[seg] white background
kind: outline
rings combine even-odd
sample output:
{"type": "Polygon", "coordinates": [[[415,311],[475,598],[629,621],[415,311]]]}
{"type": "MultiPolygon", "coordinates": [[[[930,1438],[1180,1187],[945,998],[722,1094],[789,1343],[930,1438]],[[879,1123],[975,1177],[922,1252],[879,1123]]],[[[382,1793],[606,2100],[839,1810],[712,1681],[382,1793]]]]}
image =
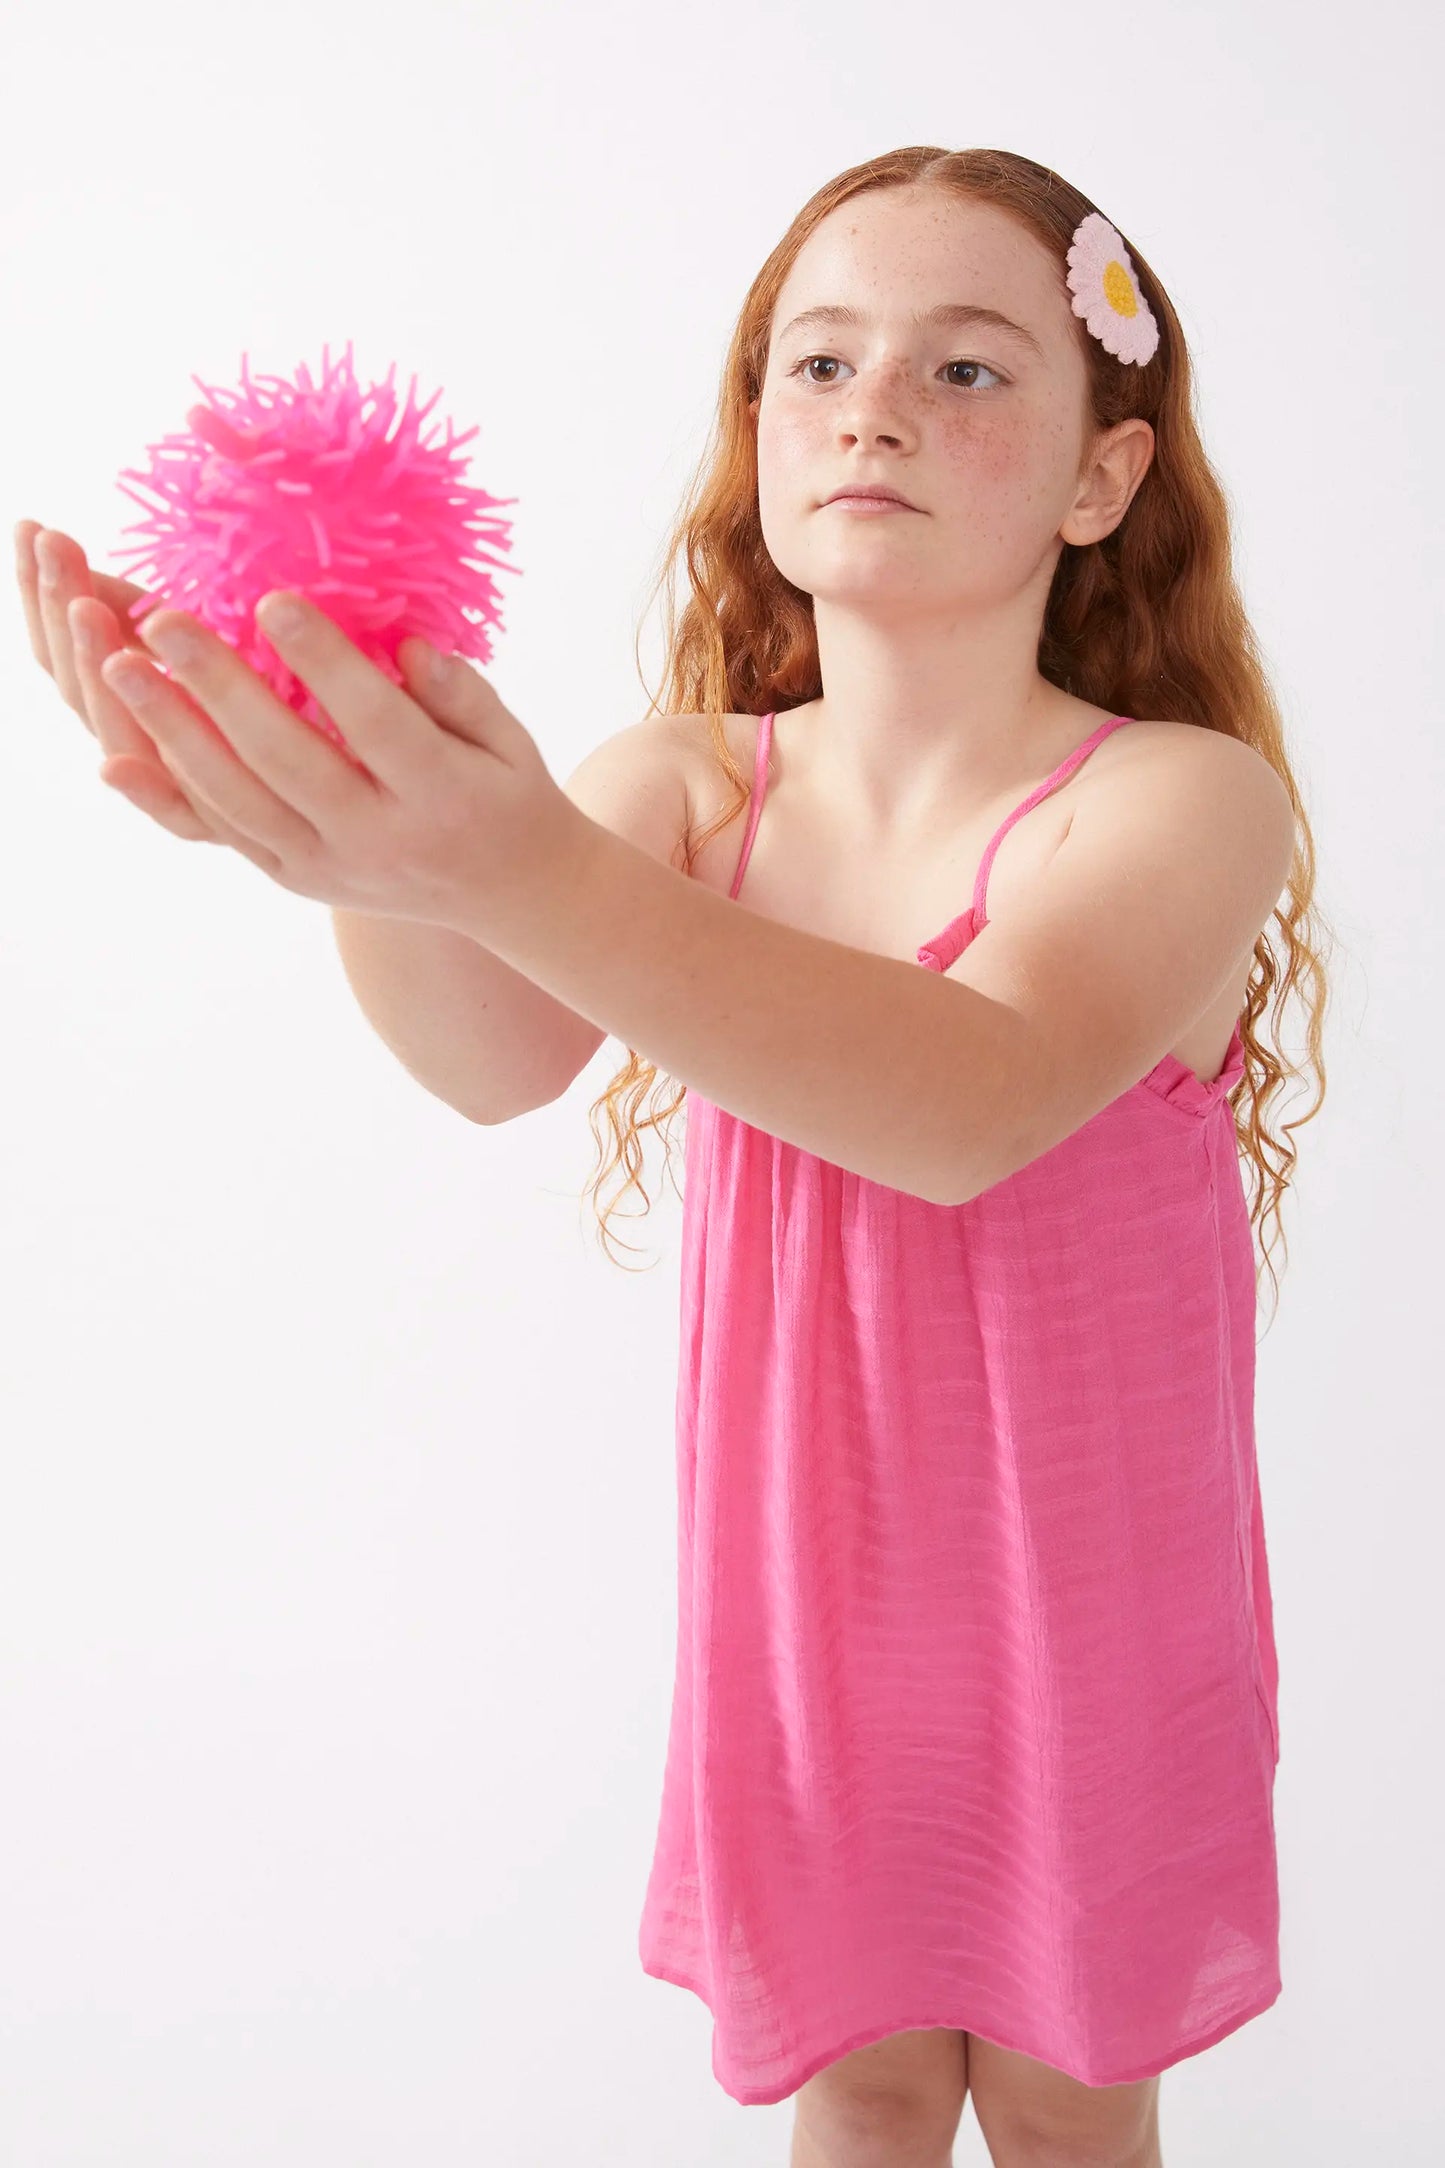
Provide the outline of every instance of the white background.
{"type": "MultiPolygon", "coordinates": [[[[493,679],[559,774],[644,711],[662,659],[655,618],[633,648],[660,543],[709,428],[724,348],[747,283],[800,204],[835,171],[897,144],[1005,146],[1059,168],[1132,238],[1169,288],[1192,346],[1206,443],[1231,493],[1245,599],[1282,700],[1337,934],[1325,1113],[1301,1132],[1281,1313],[1259,1347],[1259,1447],[1282,1663],[1279,1816],[1285,1993],[1272,2010],[1163,2079],[1168,2168],[1439,2158],[1440,1448],[1440,307],[1437,18],[1422,5],[995,8],[734,6],[162,5],[6,13],[0,99],[3,516],[63,527],[108,571],[141,512],[115,481],[213,385],[354,349],[362,379],[412,376],[473,439],[468,480],[518,500],[493,679]]],[[[676,1200],[652,1140],[639,1274],[612,1265],[591,1236],[589,1108],[623,1054],[612,1039],[560,1103],[498,1130],[473,1126],[413,1083],[354,1006],[323,907],[283,891],[236,853],[175,839],[94,779],[101,752],[31,657],[14,584],[0,602],[0,1238],[4,1267],[0,1625],[0,2160],[5,2168],[448,2168],[465,2163],[783,2168],[793,2106],[743,2109],[716,2086],[702,2004],[639,1970],[635,1937],[656,1822],[673,1666],[676,1200]]],[[[985,2160],[970,2108],[956,2158],[985,2160]]]]}

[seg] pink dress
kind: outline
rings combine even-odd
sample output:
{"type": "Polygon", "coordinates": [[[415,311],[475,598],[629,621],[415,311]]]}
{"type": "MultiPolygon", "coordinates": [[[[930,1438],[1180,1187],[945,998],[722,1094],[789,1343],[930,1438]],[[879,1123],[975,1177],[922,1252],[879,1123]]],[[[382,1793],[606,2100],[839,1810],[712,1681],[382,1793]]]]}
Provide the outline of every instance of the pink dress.
{"type": "MultiPolygon", "coordinates": [[[[644,1971],[696,1993],[712,2013],[715,2078],[741,2104],[777,2103],[842,2054],[905,2028],[956,2027],[1041,2060],[1094,2087],[1138,2080],[1199,2052],[1267,2008],[1280,1992],[1273,1788],[1278,1755],[1277,1668],[1253,1429],[1256,1293],[1253,1242],[1228,1096],[1245,1064],[1237,1027],[1221,1075],[1205,1083],[1171,1054],[1056,1147],[961,1206],[942,1206],[845,1170],[688,1092],[677,1397],[678,1567],[676,1676],[657,1837],[638,1941],[644,1971]]],[[[942,972],[984,923],[987,875],[1002,835],[1129,717],[1109,717],[1002,824],[981,861],[971,907],[916,953],[942,972]]],[[[737,896],[766,791],[771,714],[760,723],[751,813],[731,894],[737,896]]]]}

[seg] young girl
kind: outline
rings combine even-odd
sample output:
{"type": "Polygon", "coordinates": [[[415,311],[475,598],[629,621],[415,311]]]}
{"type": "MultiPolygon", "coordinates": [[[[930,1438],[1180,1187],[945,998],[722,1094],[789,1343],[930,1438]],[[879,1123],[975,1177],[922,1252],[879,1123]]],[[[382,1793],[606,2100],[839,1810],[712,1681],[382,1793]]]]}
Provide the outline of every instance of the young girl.
{"type": "MultiPolygon", "coordinates": [[[[1240,2028],[1280,1994],[1272,1785],[1278,1752],[1276,1656],[1253,1432],[1256,1278],[1238,1145],[1266,1179],[1262,1106],[1285,1069],[1252,1032],[1280,970],[1262,925],[1279,920],[1289,982],[1317,963],[1299,928],[1312,898],[1310,837],[1230,568],[1225,499],[1197,438],[1180,324],[1150,268],[1061,176],[1013,154],[918,149],[874,159],[820,189],[777,245],[750,290],[726,360],[716,453],[678,536],[694,583],[659,704],[711,716],[690,775],[695,818],[715,813],[719,769],[739,792],[694,842],[692,877],[770,917],[997,993],[1024,991],[1061,907],[1071,913],[1060,975],[1077,974],[1073,1088],[1035,1154],[955,1206],[857,1176],[688,1091],[678,1453],[680,1491],[677,1677],[662,1808],[639,1945],[644,1968],[707,2001],[718,2081],[740,2102],[797,2099],[793,2168],[943,2168],[969,2091],[994,2162],[1158,2168],[1158,2073],[1240,2028]],[[1117,1037],[1131,1011],[1176,1025],[1160,1058],[1119,1091],[1117,1037]],[[828,501],[859,486],[898,492],[913,509],[828,501]],[[1147,980],[1131,992],[1108,975],[1110,940],[1147,980]]],[[[652,1070],[634,1054],[600,1105],[637,1104],[652,1070]]],[[[900,1077],[895,1122],[915,1118],[900,1077]]]]}
{"type": "MultiPolygon", "coordinates": [[[[695,592],[670,640],[662,717],[590,754],[568,786],[573,802],[692,878],[626,857],[587,856],[551,916],[541,880],[492,942],[362,913],[374,1017],[422,1074],[426,1030],[454,1032],[446,1094],[490,1121],[558,1094],[598,1048],[602,1018],[648,1015],[650,1044],[700,1047],[688,1096],[680,1367],[677,1670],[656,1848],[641,1924],[642,1965],[708,2004],[717,2080],[740,2103],[796,2101],[791,2168],[946,2168],[968,2094],[995,2166],[1159,2168],[1159,2074],[1247,2023],[1281,1992],[1272,1795],[1278,1748],[1276,1659],[1253,1427],[1257,1220],[1283,1193],[1262,1116],[1287,1067],[1254,1030],[1279,978],[1311,983],[1309,1052],[1323,1082],[1310,837],[1230,567],[1224,498],[1197,439],[1180,325],[1150,268],[1077,189],[1018,155],[907,148],[844,173],[807,203],[753,282],[728,355],[713,459],[678,534],[695,592]],[[463,1067],[515,1025],[531,1085],[464,1096],[463,1067]]],[[[285,871],[299,805],[321,824],[356,781],[261,705],[223,653],[215,705],[232,745],[164,710],[167,780],[68,633],[109,634],[72,559],[39,595],[22,533],[22,583],[34,649],[120,761],[111,776],[179,834],[230,841],[290,887],[285,871]]],[[[652,1066],[635,1052],[601,1103],[629,1156],[652,1066]]],[[[437,707],[460,743],[481,681],[463,671],[437,707]]],[[[400,705],[364,749],[407,761],[400,705]]]]}

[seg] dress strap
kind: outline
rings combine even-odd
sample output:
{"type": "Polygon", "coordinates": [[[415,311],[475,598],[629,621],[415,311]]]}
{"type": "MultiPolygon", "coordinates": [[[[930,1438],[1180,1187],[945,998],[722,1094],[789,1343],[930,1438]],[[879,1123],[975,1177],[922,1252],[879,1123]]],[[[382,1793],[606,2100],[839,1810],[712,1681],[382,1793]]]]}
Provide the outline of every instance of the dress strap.
{"type": "Polygon", "coordinates": [[[738,864],[729,894],[732,901],[736,899],[745,871],[760,817],[767,784],[769,747],[775,710],[762,717],[758,732],[749,818],[742,845],[738,864]]]}
{"type": "MultiPolygon", "coordinates": [[[[929,959],[938,955],[943,945],[953,946],[954,935],[961,932],[965,941],[986,923],[986,901],[988,877],[999,846],[1011,827],[1044,798],[1059,787],[1113,730],[1134,719],[1128,715],[1109,716],[1009,813],[992,836],[979,865],[971,907],[926,946],[929,959]]],[[[749,816],[729,897],[736,900],[748,862],[766,794],[771,733],[776,711],[770,711],[761,718],[757,737],[749,816]]]]}
{"type": "Polygon", "coordinates": [[[1107,716],[1000,824],[985,850],[978,869],[971,906],[917,952],[919,961],[944,971],[987,922],[986,903],[988,877],[1000,843],[1015,823],[1051,792],[1058,788],[1109,734],[1134,718],[1124,715],[1107,716]]]}
{"type": "Polygon", "coordinates": [[[986,922],[986,896],[988,876],[999,845],[1012,826],[1038,803],[1061,785],[1109,734],[1134,718],[1117,715],[1105,718],[1079,746],[1005,818],[993,836],[982,858],[977,875],[972,906],[978,931],[986,922]]]}

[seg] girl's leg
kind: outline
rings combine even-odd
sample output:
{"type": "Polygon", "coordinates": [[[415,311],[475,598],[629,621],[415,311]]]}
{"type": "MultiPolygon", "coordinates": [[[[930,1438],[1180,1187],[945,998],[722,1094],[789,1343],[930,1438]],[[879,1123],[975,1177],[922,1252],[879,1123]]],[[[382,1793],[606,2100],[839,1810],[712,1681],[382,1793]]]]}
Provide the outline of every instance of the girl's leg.
{"type": "Polygon", "coordinates": [[[975,2112],[994,2168],[1162,2168],[1159,2127],[1159,2077],[1114,2086],[1090,2087],[1048,2065],[969,2034],[969,2070],[975,2112]]]}
{"type": "Polygon", "coordinates": [[[795,2095],[795,2119],[789,2168],[952,2168],[952,2149],[969,2087],[968,2034],[947,2028],[927,2028],[897,2033],[844,2055],[807,2080],[795,2095]]]}

